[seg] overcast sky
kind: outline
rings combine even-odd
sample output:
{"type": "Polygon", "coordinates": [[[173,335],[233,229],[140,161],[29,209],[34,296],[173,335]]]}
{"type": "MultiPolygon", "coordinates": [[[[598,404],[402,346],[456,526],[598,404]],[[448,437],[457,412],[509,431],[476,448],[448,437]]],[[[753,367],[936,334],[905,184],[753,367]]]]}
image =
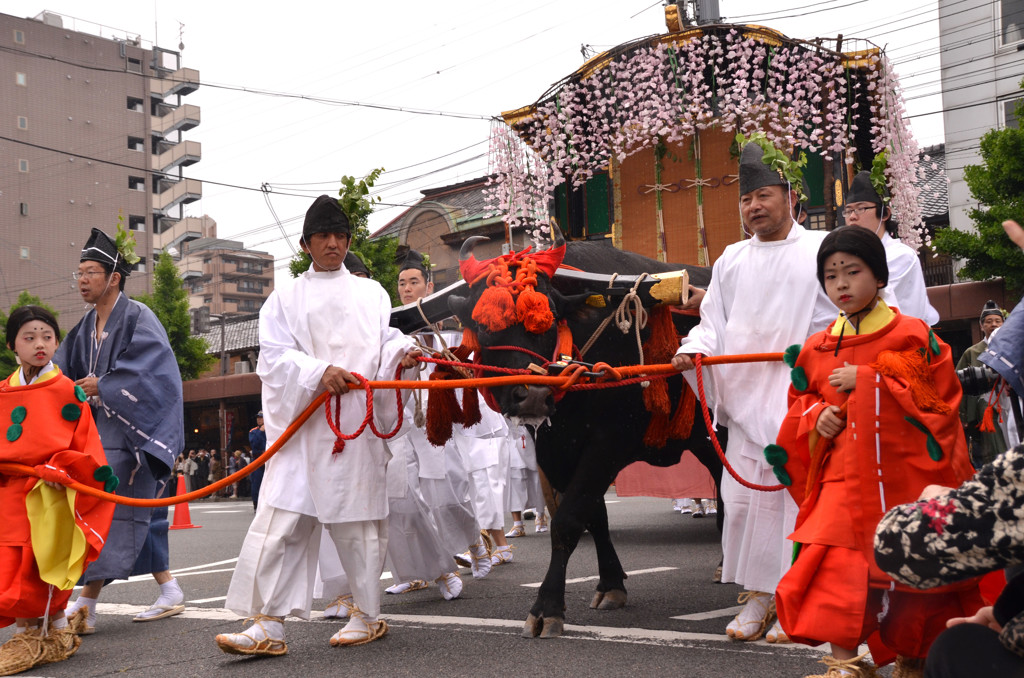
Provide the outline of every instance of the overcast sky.
{"type": "MultiPolygon", "coordinates": [[[[130,3],[95,0],[47,0],[45,5],[25,0],[7,0],[2,12],[31,17],[46,9],[77,20],[64,26],[108,36],[140,36],[143,42],[175,50],[181,41],[183,66],[199,69],[203,87],[183,100],[202,107],[202,124],[184,136],[202,143],[203,161],[186,169],[186,176],[204,180],[204,198],[186,208],[189,216],[209,215],[217,221],[219,237],[243,240],[248,248],[274,253],[279,271],[286,268],[306,208],[319,193],[336,194],[340,175],[360,175],[384,166],[382,202],[370,225],[378,229],[419,197],[419,189],[446,185],[486,174],[489,117],[534,102],[547,88],[582,64],[581,46],[601,51],[632,39],[666,32],[662,3],[649,0],[521,0],[512,3],[483,0],[433,0],[429,2],[321,2],[306,0],[268,4],[180,0],[170,3],[130,3]],[[356,102],[418,109],[425,115],[336,103],[356,102]],[[303,96],[334,100],[330,103],[304,100],[303,96]]],[[[921,147],[942,142],[936,2],[879,0],[720,0],[720,11],[727,21],[764,24],[794,38],[835,37],[864,38],[886,47],[903,81],[915,135],[921,147]]]]}

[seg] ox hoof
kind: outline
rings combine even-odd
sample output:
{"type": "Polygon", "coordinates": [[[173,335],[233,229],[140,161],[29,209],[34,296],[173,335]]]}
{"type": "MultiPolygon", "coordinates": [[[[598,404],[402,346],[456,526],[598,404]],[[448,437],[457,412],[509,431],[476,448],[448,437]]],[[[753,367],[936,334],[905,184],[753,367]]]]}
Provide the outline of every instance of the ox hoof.
{"type": "Polygon", "coordinates": [[[526,620],[522,634],[526,638],[552,638],[561,636],[564,629],[564,619],[560,618],[539,618],[531,613],[526,620]]]}
{"type": "Polygon", "coordinates": [[[609,610],[622,608],[626,605],[627,597],[625,590],[611,590],[606,592],[596,592],[591,604],[591,609],[609,610]]]}

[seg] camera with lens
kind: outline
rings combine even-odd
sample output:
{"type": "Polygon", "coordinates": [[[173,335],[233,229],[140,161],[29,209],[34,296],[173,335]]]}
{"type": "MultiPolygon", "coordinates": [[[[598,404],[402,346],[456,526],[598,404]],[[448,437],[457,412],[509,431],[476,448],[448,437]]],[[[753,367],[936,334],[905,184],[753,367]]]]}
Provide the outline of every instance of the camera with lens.
{"type": "Polygon", "coordinates": [[[993,387],[997,379],[999,379],[999,374],[987,366],[983,365],[981,366],[969,366],[956,371],[957,376],[965,395],[976,396],[980,396],[989,392],[993,387]]]}

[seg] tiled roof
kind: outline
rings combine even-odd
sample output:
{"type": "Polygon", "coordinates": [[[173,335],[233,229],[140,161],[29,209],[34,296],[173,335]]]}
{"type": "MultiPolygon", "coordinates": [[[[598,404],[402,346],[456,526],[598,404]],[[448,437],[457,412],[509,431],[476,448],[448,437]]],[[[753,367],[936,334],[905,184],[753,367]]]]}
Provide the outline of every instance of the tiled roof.
{"type": "Polygon", "coordinates": [[[922,217],[926,222],[940,220],[948,222],[948,183],[945,171],[945,150],[944,143],[924,148],[919,157],[919,167],[923,175],[920,194],[918,200],[922,217]]]}
{"type": "Polygon", "coordinates": [[[373,234],[374,238],[387,235],[394,235],[403,225],[406,217],[411,210],[425,203],[437,203],[444,206],[455,219],[479,218],[489,211],[486,202],[485,194],[487,177],[479,177],[467,181],[442,187],[421,190],[423,198],[373,234]]]}
{"type": "MultiPolygon", "coordinates": [[[[224,327],[224,339],[225,349],[229,354],[258,348],[259,343],[258,334],[258,314],[252,314],[227,318],[224,327]]],[[[210,331],[199,335],[199,336],[207,341],[210,354],[219,355],[221,351],[221,321],[210,319],[210,331]]]]}

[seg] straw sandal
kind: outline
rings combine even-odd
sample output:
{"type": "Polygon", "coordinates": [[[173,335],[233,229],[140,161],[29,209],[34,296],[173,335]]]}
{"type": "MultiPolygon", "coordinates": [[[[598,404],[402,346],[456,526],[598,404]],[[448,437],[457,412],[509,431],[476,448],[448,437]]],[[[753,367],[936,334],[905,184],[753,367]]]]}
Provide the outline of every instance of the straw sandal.
{"type": "Polygon", "coordinates": [[[288,649],[286,641],[282,638],[272,638],[263,625],[263,621],[270,621],[283,622],[277,618],[259,614],[244,620],[253,622],[249,628],[240,633],[216,635],[215,641],[219,648],[226,653],[230,654],[268,656],[278,656],[286,654],[288,649]],[[263,632],[264,639],[258,640],[245,632],[257,628],[263,632]]]}

